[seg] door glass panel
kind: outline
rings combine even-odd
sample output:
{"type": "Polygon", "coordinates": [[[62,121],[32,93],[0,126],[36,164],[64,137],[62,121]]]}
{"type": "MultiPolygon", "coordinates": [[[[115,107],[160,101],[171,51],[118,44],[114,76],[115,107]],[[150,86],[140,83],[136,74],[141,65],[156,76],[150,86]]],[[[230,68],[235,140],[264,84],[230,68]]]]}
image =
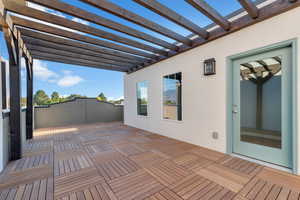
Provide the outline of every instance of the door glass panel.
{"type": "Polygon", "coordinates": [[[282,77],[281,62],[282,58],[279,56],[259,60],[255,60],[252,62],[245,63],[240,65],[240,128],[241,126],[240,135],[241,141],[265,146],[282,149],[282,125],[281,121],[282,119],[281,114],[282,100],[281,96],[282,84],[282,77]]]}

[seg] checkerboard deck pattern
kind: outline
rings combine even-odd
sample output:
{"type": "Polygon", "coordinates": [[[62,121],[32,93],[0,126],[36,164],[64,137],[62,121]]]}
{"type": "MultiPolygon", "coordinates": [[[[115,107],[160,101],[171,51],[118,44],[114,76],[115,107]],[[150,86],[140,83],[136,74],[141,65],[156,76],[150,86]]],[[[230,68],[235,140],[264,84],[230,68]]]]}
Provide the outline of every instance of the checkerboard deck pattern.
{"type": "Polygon", "coordinates": [[[69,127],[63,127],[39,130],[35,131],[35,138],[27,142],[22,159],[10,163],[0,177],[0,200],[37,200],[41,199],[46,200],[58,199],[63,200],[194,200],[202,199],[207,200],[248,200],[257,199],[300,200],[300,178],[289,174],[234,157],[162,136],[123,125],[119,123],[100,123],[102,124],[81,125],[69,127]]]}

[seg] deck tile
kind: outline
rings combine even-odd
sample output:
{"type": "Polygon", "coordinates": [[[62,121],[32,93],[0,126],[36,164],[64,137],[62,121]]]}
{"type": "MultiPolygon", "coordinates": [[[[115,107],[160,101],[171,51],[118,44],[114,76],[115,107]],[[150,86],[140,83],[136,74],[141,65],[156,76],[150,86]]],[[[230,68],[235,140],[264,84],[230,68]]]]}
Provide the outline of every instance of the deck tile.
{"type": "Polygon", "coordinates": [[[246,160],[235,157],[227,157],[227,159],[223,160],[221,161],[223,162],[218,162],[222,165],[239,173],[241,173],[249,175],[253,177],[259,173],[263,167],[260,165],[246,160]]]}
{"type": "Polygon", "coordinates": [[[212,161],[207,159],[199,156],[195,154],[191,153],[186,153],[184,154],[173,159],[173,160],[175,163],[188,169],[196,169],[203,168],[207,166],[212,164],[214,162],[212,161]]]}
{"type": "Polygon", "coordinates": [[[163,157],[159,154],[154,152],[145,152],[143,153],[131,156],[130,155],[130,159],[137,163],[139,165],[143,167],[148,167],[156,163],[159,163],[167,159],[163,157]]]}
{"type": "Polygon", "coordinates": [[[209,180],[198,175],[191,175],[177,182],[170,187],[173,191],[184,199],[186,200],[207,199],[232,199],[235,195],[235,193],[209,180]]]}
{"type": "Polygon", "coordinates": [[[186,170],[182,167],[178,165],[172,161],[168,160],[165,161],[146,168],[147,172],[149,173],[166,186],[169,186],[184,178],[192,173],[191,171],[186,170]]]}
{"type": "Polygon", "coordinates": [[[138,129],[126,126],[120,123],[97,123],[86,125],[74,125],[70,126],[37,130],[34,134],[34,139],[27,141],[24,146],[23,158],[10,163],[0,176],[0,200],[36,200],[40,199],[47,200],[57,199],[62,200],[196,200],[255,200],[289,200],[300,199],[300,178],[291,174],[259,165],[252,162],[166,137],[138,129]]]}
{"type": "Polygon", "coordinates": [[[142,170],[140,170],[133,173],[132,173],[123,177],[110,181],[109,183],[112,189],[116,195],[120,200],[141,200],[151,196],[151,195],[155,194],[160,191],[164,188],[156,179],[149,175],[146,171],[142,170]]]}

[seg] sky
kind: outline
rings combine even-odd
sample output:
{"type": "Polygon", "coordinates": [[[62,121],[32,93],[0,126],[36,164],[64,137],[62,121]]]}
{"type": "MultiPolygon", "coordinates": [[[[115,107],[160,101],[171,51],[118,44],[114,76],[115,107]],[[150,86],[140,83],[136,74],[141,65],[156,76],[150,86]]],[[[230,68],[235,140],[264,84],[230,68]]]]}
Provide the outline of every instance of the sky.
{"type": "MultiPolygon", "coordinates": [[[[45,91],[49,96],[53,91],[57,91],[62,96],[66,96],[72,94],[79,94],[91,97],[97,97],[102,91],[108,99],[118,99],[123,98],[123,73],[98,69],[65,64],[38,60],[34,60],[34,92],[41,89],[45,91]]],[[[135,13],[169,28],[170,29],[184,36],[191,34],[189,31],[160,16],[130,0],[109,0],[112,2],[135,13]]],[[[167,6],[180,14],[185,16],[196,24],[202,27],[210,24],[211,21],[183,0],[157,0],[162,4],[167,6]]],[[[101,16],[142,31],[169,42],[176,42],[171,39],[140,26],[132,23],[113,15],[84,3],[78,0],[60,0],[81,8],[101,16]]],[[[157,46],[136,38],[115,31],[102,26],[93,24],[77,18],[33,4],[29,5],[36,9],[37,9],[57,15],[61,17],[65,18],[113,33],[157,47],[157,46]]],[[[216,0],[205,0],[213,7],[224,16],[225,16],[238,9],[241,7],[237,0],[228,0],[224,1],[216,0]]],[[[6,60],[8,60],[8,54],[2,31],[0,33],[1,56],[6,60]]],[[[24,64],[22,64],[22,97],[26,96],[26,73],[24,64]]],[[[87,34],[72,30],[71,31],[81,34],[87,34]]]]}

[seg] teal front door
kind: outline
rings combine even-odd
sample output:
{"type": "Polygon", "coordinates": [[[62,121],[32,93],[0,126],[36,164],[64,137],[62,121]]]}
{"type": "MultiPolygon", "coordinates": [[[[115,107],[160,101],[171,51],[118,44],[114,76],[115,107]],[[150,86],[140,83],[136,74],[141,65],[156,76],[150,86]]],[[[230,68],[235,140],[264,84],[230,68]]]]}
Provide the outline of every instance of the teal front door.
{"type": "Polygon", "coordinates": [[[252,56],[246,57],[239,59],[233,61],[233,100],[232,104],[233,134],[233,153],[240,154],[249,157],[289,168],[292,168],[292,76],[291,48],[283,48],[252,56]]]}

